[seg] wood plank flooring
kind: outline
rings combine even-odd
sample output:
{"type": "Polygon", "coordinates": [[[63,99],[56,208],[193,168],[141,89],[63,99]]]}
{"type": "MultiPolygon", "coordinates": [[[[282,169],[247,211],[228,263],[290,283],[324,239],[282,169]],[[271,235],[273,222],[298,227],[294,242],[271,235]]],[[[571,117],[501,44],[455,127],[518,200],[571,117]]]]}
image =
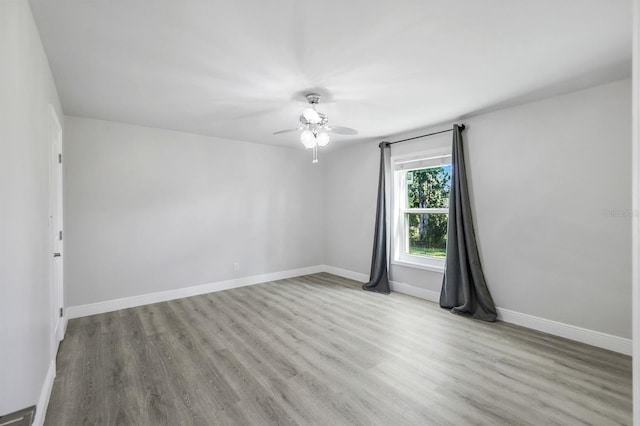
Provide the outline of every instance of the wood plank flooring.
{"type": "Polygon", "coordinates": [[[487,324],[451,314],[432,303],[396,293],[386,296],[361,291],[359,283],[324,273],[236,289],[72,320],[58,355],[58,370],[46,418],[46,425],[255,425],[278,424],[321,425],[516,425],[631,424],[631,361],[629,357],[504,323],[487,324]]]}

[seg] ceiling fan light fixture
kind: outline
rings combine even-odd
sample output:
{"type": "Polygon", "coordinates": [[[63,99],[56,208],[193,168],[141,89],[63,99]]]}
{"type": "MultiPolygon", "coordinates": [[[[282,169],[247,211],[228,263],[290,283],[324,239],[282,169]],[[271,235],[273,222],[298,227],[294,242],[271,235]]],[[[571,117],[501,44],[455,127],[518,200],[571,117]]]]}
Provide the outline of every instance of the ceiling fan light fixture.
{"type": "Polygon", "coordinates": [[[303,110],[302,114],[303,116],[309,123],[316,124],[320,123],[322,119],[318,112],[314,109],[309,107],[303,110]]]}
{"type": "Polygon", "coordinates": [[[302,113],[299,117],[302,127],[274,132],[274,135],[295,131],[304,130],[300,135],[300,142],[308,149],[313,151],[313,164],[318,162],[317,154],[318,148],[326,147],[330,143],[331,139],[329,133],[333,133],[347,135],[355,135],[359,133],[355,130],[350,128],[337,126],[329,126],[329,118],[324,114],[319,112],[315,109],[320,100],[321,96],[316,93],[309,93],[305,95],[310,105],[303,109],[302,113]]]}
{"type": "Polygon", "coordinates": [[[304,130],[306,131],[303,131],[300,137],[301,142],[302,142],[305,147],[305,148],[309,149],[313,148],[316,144],[316,138],[312,131],[308,130],[304,130]]]}
{"type": "Polygon", "coordinates": [[[330,138],[328,134],[324,132],[320,132],[322,133],[317,134],[316,138],[318,146],[323,147],[327,146],[330,140],[330,138]]]}

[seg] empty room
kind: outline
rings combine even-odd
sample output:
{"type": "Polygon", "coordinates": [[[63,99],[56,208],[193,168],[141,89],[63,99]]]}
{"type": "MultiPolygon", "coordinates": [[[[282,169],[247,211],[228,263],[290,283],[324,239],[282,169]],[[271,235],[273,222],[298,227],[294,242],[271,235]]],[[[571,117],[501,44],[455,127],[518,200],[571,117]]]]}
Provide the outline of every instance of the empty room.
{"type": "Polygon", "coordinates": [[[639,334],[638,213],[639,187],[638,76],[640,0],[383,0],[379,1],[239,0],[0,0],[0,426],[46,425],[640,425],[639,334]]]}

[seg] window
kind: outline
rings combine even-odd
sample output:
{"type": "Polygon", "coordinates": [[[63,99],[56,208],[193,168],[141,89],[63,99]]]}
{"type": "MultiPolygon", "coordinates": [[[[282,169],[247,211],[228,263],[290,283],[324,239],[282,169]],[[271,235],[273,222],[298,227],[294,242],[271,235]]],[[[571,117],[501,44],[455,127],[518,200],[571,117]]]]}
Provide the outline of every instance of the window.
{"type": "Polygon", "coordinates": [[[408,157],[397,157],[392,159],[394,188],[393,199],[394,210],[393,214],[394,222],[392,239],[394,243],[394,263],[439,270],[443,270],[446,253],[447,227],[449,207],[449,196],[451,184],[451,160],[450,149],[408,157]]]}

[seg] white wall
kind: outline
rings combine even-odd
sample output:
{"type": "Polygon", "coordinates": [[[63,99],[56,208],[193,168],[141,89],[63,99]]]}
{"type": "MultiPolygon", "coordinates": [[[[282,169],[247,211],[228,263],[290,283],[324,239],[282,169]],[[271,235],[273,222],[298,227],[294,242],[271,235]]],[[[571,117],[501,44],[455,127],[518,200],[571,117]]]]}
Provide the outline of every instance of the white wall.
{"type": "Polygon", "coordinates": [[[291,149],[219,139],[177,132],[67,116],[65,150],[65,275],[69,307],[210,283],[229,279],[317,265],[323,263],[322,180],[322,164],[312,165],[310,153],[302,149],[291,149]],[[240,271],[233,271],[233,262],[240,262],[240,271]]]}
{"type": "MultiPolygon", "coordinates": [[[[66,190],[66,271],[68,305],[77,305],[324,263],[368,274],[371,249],[378,160],[377,144],[357,145],[328,153],[313,167],[306,152],[86,119],[67,117],[65,126],[66,190]],[[234,273],[231,263],[239,261],[242,269],[234,273]]],[[[625,213],[630,207],[630,81],[623,81],[467,119],[469,130],[465,133],[479,243],[486,275],[497,304],[501,307],[625,337],[630,337],[631,220],[625,213]],[[620,217],[604,216],[603,209],[622,213],[620,217]]],[[[37,403],[42,394],[50,364],[50,317],[48,201],[48,103],[63,117],[48,63],[26,0],[0,1],[0,200],[0,415],[37,403]]],[[[393,266],[392,279],[436,292],[440,288],[441,274],[393,266]]],[[[395,152],[417,150],[426,144],[439,143],[437,138],[395,147],[395,152]]]]}
{"type": "Polygon", "coordinates": [[[48,222],[49,124],[48,104],[52,103],[60,118],[62,114],[53,80],[28,3],[22,0],[5,0],[0,3],[0,259],[0,416],[37,403],[43,390],[51,360],[49,262],[50,258],[48,222]]]}
{"type": "MultiPolygon", "coordinates": [[[[629,79],[461,120],[469,126],[464,135],[476,230],[486,279],[498,307],[627,338],[631,336],[631,216],[631,166],[630,162],[631,84],[629,79]]],[[[379,151],[376,144],[361,144],[332,152],[326,157],[325,214],[325,261],[329,265],[368,275],[371,255],[379,151]]],[[[443,274],[393,265],[390,277],[395,281],[434,291],[440,291],[443,274]]],[[[393,146],[393,154],[422,150],[452,138],[450,134],[393,146]]]]}

